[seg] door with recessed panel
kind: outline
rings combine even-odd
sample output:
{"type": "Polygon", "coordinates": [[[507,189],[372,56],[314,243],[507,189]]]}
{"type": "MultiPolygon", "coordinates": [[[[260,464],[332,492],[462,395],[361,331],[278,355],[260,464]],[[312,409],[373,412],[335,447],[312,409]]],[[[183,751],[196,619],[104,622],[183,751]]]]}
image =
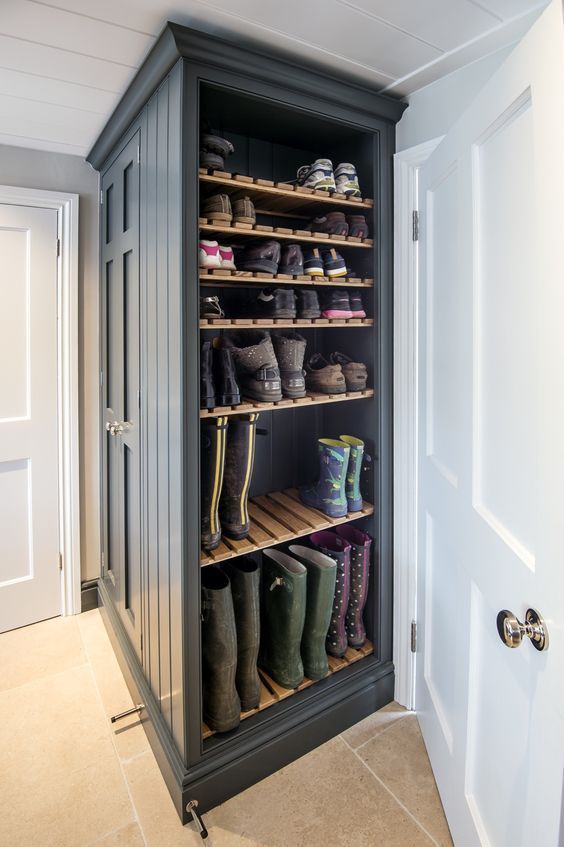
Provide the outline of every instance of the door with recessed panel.
{"type": "Polygon", "coordinates": [[[123,624],[140,658],[142,649],[141,625],[140,434],[139,430],[140,384],[139,378],[140,366],[139,340],[140,324],[140,208],[139,204],[140,174],[139,160],[140,136],[138,131],[102,176],[102,367],[101,384],[103,420],[103,575],[123,624]]]}

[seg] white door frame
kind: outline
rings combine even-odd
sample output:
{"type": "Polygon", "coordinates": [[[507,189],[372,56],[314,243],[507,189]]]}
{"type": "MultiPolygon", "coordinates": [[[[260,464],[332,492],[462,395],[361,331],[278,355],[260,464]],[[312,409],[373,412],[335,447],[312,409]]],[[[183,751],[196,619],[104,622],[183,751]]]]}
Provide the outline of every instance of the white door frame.
{"type": "Polygon", "coordinates": [[[394,447],[393,451],[394,479],[393,511],[394,515],[394,606],[393,657],[395,668],[395,699],[407,708],[413,709],[415,704],[415,665],[416,653],[412,651],[412,624],[416,618],[417,596],[417,348],[418,292],[418,246],[413,229],[413,212],[418,210],[418,168],[431,154],[442,140],[442,136],[398,153],[394,157],[394,447]]]}
{"type": "Polygon", "coordinates": [[[78,364],[78,225],[79,195],[0,185],[0,203],[57,210],[59,243],[57,308],[58,328],[58,427],[59,461],[58,497],[59,501],[59,548],[61,555],[61,615],[78,614],[81,610],[80,504],[79,471],[79,387],[78,364]]]}

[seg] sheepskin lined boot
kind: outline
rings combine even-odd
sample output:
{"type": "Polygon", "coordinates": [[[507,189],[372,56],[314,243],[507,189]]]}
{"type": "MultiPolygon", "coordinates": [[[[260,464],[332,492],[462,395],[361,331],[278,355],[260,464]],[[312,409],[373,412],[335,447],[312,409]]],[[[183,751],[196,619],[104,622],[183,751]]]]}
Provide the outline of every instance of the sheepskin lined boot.
{"type": "Polygon", "coordinates": [[[272,340],[280,371],[282,392],[284,397],[288,397],[294,399],[306,396],[305,381],[305,373],[303,366],[307,340],[298,333],[293,331],[272,335],[272,340]]]}
{"type": "Polygon", "coordinates": [[[279,367],[270,336],[266,331],[256,330],[251,330],[225,336],[223,342],[225,347],[231,350],[237,371],[237,377],[243,396],[261,402],[276,402],[281,400],[282,396],[279,367]]]}

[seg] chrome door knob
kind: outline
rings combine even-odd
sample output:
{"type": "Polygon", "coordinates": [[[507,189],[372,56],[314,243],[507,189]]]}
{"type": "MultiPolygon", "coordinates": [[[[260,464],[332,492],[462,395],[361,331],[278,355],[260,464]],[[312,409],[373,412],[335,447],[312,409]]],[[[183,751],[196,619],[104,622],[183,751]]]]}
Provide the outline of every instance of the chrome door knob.
{"type": "Polygon", "coordinates": [[[548,650],[549,638],[544,620],[536,610],[529,608],[525,616],[525,623],[520,622],[516,616],[509,610],[501,610],[497,616],[497,628],[499,636],[505,645],[510,648],[515,648],[520,646],[524,638],[529,638],[533,646],[540,651],[548,650]]]}

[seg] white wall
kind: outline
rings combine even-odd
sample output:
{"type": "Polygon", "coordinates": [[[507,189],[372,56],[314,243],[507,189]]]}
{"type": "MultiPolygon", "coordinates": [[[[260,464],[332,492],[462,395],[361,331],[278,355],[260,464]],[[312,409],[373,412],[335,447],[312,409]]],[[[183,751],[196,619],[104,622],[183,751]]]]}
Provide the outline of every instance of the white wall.
{"type": "Polygon", "coordinates": [[[98,174],[80,157],[9,146],[0,145],[0,184],[23,187],[76,193],[80,194],[79,207],[79,358],[80,474],[82,580],[99,576],[100,550],[99,515],[98,382],[99,365],[98,282],[98,174]]]}
{"type": "Polygon", "coordinates": [[[409,105],[397,127],[396,146],[398,151],[404,150],[445,134],[471,102],[489,78],[501,64],[514,47],[508,47],[462,68],[413,93],[408,99],[409,105]]]}

